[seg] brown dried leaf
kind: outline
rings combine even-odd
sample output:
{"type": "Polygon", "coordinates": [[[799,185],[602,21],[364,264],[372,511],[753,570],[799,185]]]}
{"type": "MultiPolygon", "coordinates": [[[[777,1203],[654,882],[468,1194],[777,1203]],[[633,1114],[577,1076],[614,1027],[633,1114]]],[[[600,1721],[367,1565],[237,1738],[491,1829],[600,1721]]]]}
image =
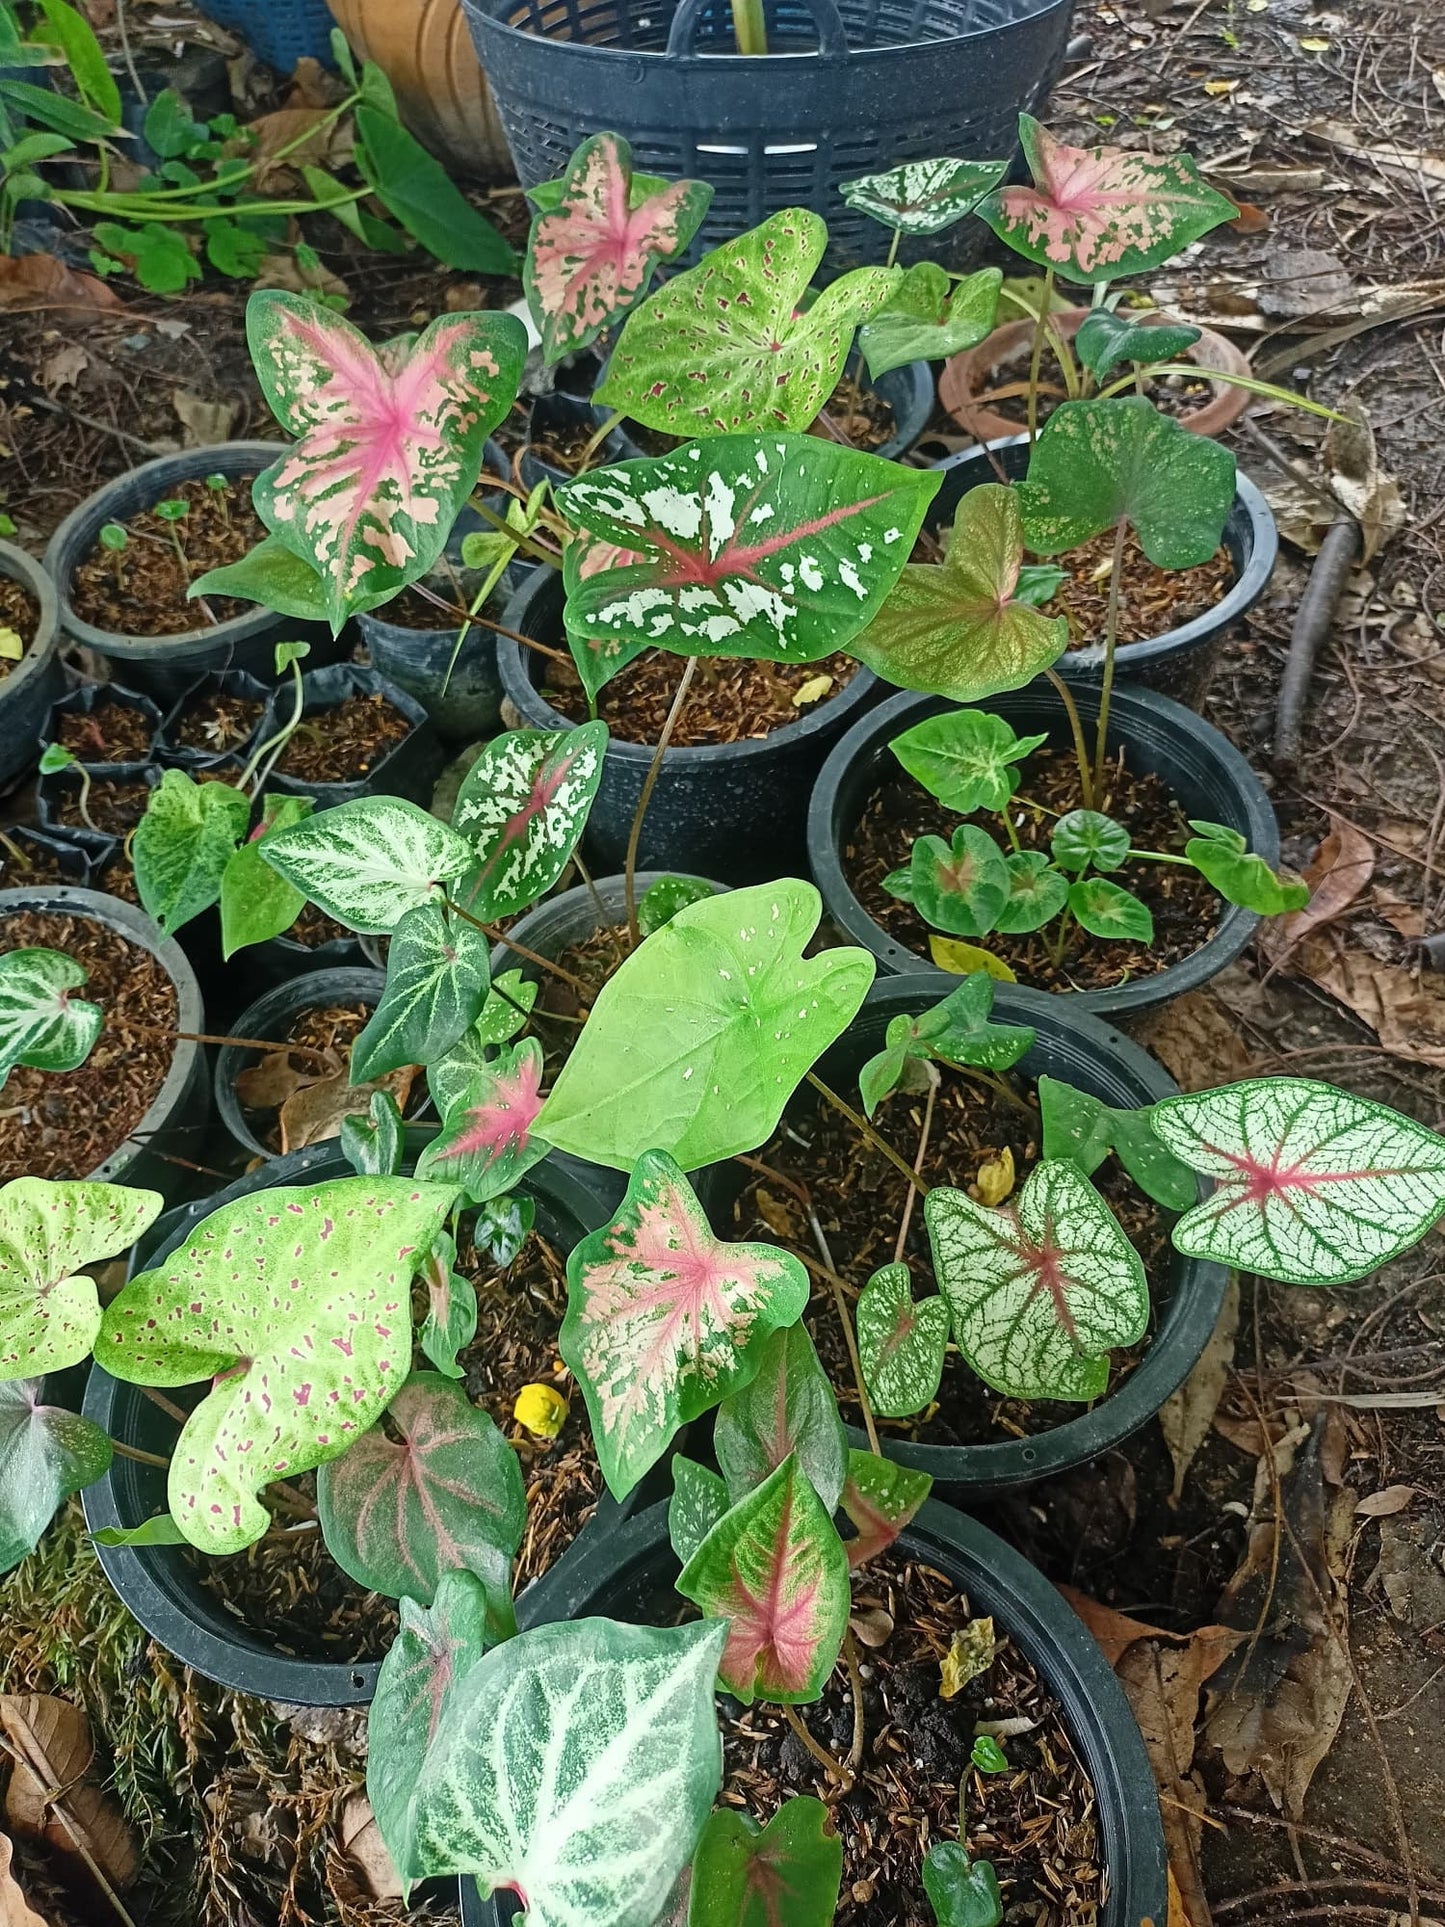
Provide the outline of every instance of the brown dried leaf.
{"type": "Polygon", "coordinates": [[[403,1888],[393,1861],[386,1847],[369,1803],[364,1794],[358,1792],[350,1796],[343,1805],[338,1821],[339,1845],[349,1864],[373,1899],[382,1900],[402,1897],[403,1888]]]}
{"type": "Polygon", "coordinates": [[[5,1794],[5,1815],[12,1832],[42,1839],[64,1862],[98,1872],[114,1888],[124,1887],[135,1875],[138,1863],[135,1845],[117,1802],[84,1780],[95,1762],[90,1731],[84,1712],[67,1702],[49,1695],[0,1696],[0,1744],[15,1762],[5,1794]]]}
{"type": "Polygon", "coordinates": [[[256,1063],[237,1075],[234,1086],[237,1096],[246,1108],[256,1110],[278,1109],[298,1091],[326,1076],[334,1076],[335,1072],[323,1072],[316,1068],[305,1068],[285,1049],[265,1053],[256,1063]]]}
{"type": "Polygon", "coordinates": [[[1404,1484],[1395,1484],[1382,1489],[1358,1501],[1355,1508],[1355,1518],[1382,1518],[1402,1512],[1410,1505],[1416,1494],[1416,1487],[1404,1484]]]}
{"type": "Polygon", "coordinates": [[[416,1066],[406,1066],[375,1082],[354,1086],[348,1083],[345,1068],[329,1078],[309,1082],[286,1100],[279,1110],[283,1154],[338,1135],[343,1118],[367,1113],[374,1091],[388,1090],[404,1113],[416,1072],[416,1066]]]}
{"type": "Polygon", "coordinates": [[[12,1872],[13,1845],[7,1836],[0,1834],[0,1927],[47,1927],[47,1923],[29,1905],[12,1872]]]}
{"type": "Polygon", "coordinates": [[[870,1649],[880,1649],[892,1635],[895,1623],[891,1614],[881,1607],[870,1607],[857,1610],[850,1617],[850,1627],[859,1643],[870,1649]]]}
{"type": "Polygon", "coordinates": [[[20,258],[0,254],[0,308],[33,309],[121,309],[124,305],[119,296],[101,278],[71,269],[53,255],[32,254],[20,258]]]}
{"type": "Polygon", "coordinates": [[[1367,412],[1358,398],[1352,397],[1338,404],[1338,412],[1349,419],[1330,423],[1323,446],[1333,494],[1359,522],[1363,540],[1363,561],[1366,565],[1404,525],[1407,511],[1396,480],[1379,466],[1374,436],[1367,412]]]}
{"type": "Polygon", "coordinates": [[[277,177],[307,165],[323,165],[332,161],[339,163],[349,157],[353,144],[349,121],[330,121],[330,110],[323,106],[298,105],[281,108],[251,123],[250,131],[257,139],[250,157],[257,169],[253,184],[262,191],[277,183],[277,177]],[[283,148],[291,149],[280,159],[276,158],[283,148]]]}
{"type": "Polygon", "coordinates": [[[1211,1430],[1223,1390],[1232,1368],[1239,1317],[1239,1286],[1237,1276],[1231,1274],[1217,1325],[1185,1384],[1165,1402],[1158,1417],[1174,1466],[1172,1501],[1178,1502],[1190,1464],[1211,1430]]]}
{"type": "Polygon", "coordinates": [[[219,445],[229,440],[240,410],[240,403],[234,400],[210,401],[188,390],[177,389],[172,394],[173,407],[184,429],[183,444],[187,447],[203,447],[219,445]]]}
{"type": "Polygon", "coordinates": [[[1305,975],[1361,1019],[1376,1034],[1382,1047],[1393,1055],[1437,1068],[1445,1068],[1445,984],[1438,976],[1424,975],[1418,982],[1408,969],[1380,962],[1322,935],[1307,939],[1298,952],[1295,973],[1305,975]]]}
{"type": "Polygon", "coordinates": [[[80,375],[91,365],[91,358],[86,349],[76,343],[68,343],[57,350],[46,359],[39,372],[40,384],[52,398],[61,388],[74,386],[80,375]]]}
{"type": "Polygon", "coordinates": [[[1349,824],[1332,818],[1331,827],[1304,874],[1311,889],[1311,900],[1303,909],[1264,924],[1259,946],[1274,968],[1279,968],[1298,944],[1312,932],[1344,915],[1356,902],[1372,878],[1376,848],[1369,838],[1349,824]]]}
{"type": "Polygon", "coordinates": [[[307,272],[291,253],[277,253],[265,257],[254,279],[254,287],[271,288],[317,297],[334,295],[350,301],[350,289],[343,279],[323,265],[307,272]]]}
{"type": "Polygon", "coordinates": [[[1249,1075],[1254,1061],[1239,1035],[1233,1015],[1210,990],[1188,992],[1148,1019],[1140,1028],[1140,1040],[1160,1059],[1185,1091],[1209,1089],[1239,1080],[1249,1075]]]}

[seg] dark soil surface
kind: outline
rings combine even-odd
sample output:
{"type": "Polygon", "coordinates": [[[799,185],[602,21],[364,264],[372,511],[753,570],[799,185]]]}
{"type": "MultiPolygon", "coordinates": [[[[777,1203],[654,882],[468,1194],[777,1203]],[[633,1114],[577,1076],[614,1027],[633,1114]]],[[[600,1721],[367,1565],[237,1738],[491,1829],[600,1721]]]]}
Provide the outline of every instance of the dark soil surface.
{"type": "Polygon", "coordinates": [[[647,456],[662,457],[685,445],[685,439],[652,428],[627,417],[620,425],[621,430],[631,442],[647,456]]]}
{"type": "MultiPolygon", "coordinates": [[[[532,453],[538,461],[553,469],[573,474],[578,471],[588,445],[596,431],[595,426],[580,418],[576,421],[555,423],[530,444],[532,453]]],[[[600,443],[593,456],[591,466],[600,466],[606,457],[600,443]]]]}
{"type": "Polygon", "coordinates": [[[114,553],[99,546],[77,566],[71,588],[72,605],[79,618],[111,634],[140,637],[179,634],[252,611],[256,605],[224,596],[187,601],[189,584],[208,570],[239,561],[267,532],[251,506],[251,475],[233,478],[225,491],[211,490],[203,478],[177,483],[164,499],[186,502],[189,513],[174,524],[147,508],[124,523],[129,539],[125,548],[114,553]],[[183,564],[173,534],[185,555],[183,564]]]}
{"type": "Polygon", "coordinates": [[[92,779],[84,806],[90,823],[81,810],[82,786],[78,772],[66,768],[49,779],[55,816],[59,823],[70,829],[87,828],[123,837],[138,824],[146,809],[151,791],[149,785],[137,777],[99,777],[92,779]]]}
{"type": "Polygon", "coordinates": [[[236,749],[251,737],[264,711],[264,702],[216,690],[193,697],[177,719],[173,732],[177,746],[204,753],[220,753],[236,749]]]}
{"type": "Polygon", "coordinates": [[[897,431],[897,419],[892,405],[880,395],[848,375],[843,375],[821,415],[808,432],[823,439],[840,440],[858,449],[873,452],[895,438],[897,431]]]}
{"type": "MultiPolygon", "coordinates": [[[[21,584],[8,577],[0,575],[0,628],[12,629],[19,637],[24,649],[28,648],[35,636],[39,615],[38,606],[21,584]]],[[[13,673],[23,659],[23,649],[20,657],[0,654],[0,682],[13,673]]]]}
{"type": "Polygon", "coordinates": [[[0,888],[7,889],[46,884],[78,884],[82,880],[64,870],[56,852],[31,840],[24,832],[12,828],[5,832],[5,841],[0,843],[0,888]]]}
{"type": "Polygon", "coordinates": [[[318,949],[331,942],[351,939],[354,933],[319,909],[316,905],[308,902],[294,923],[283,935],[309,949],[318,949]]]}
{"type": "Polygon", "coordinates": [[[352,693],[330,709],[308,711],[286,745],[277,766],[279,772],[301,783],[339,783],[366,777],[382,758],[411,732],[412,724],[379,693],[365,694],[352,693]]]}
{"type": "MultiPolygon", "coordinates": [[[[763,738],[813,713],[816,703],[840,692],[860,668],[855,659],[839,654],[808,664],[783,664],[743,658],[701,658],[671,740],[671,747],[715,745],[763,738]],[[798,693],[827,677],[830,685],[802,705],[797,702],[798,693]]],[[[683,658],[658,650],[648,650],[611,679],[598,694],[598,713],[619,740],[646,745],[658,742],[685,666],[683,658]]],[[[575,723],[587,720],[588,712],[583,685],[569,664],[548,661],[540,691],[544,698],[575,723]]]]}
{"type": "MultiPolygon", "coordinates": [[[[1117,635],[1120,643],[1150,640],[1196,619],[1223,599],[1234,585],[1234,569],[1227,549],[1222,547],[1208,563],[1189,570],[1164,571],[1151,564],[1132,534],[1126,537],[1121,574],[1117,635]]],[[[1042,610],[1046,615],[1067,617],[1071,647],[1101,646],[1107,634],[1108,601],[1114,537],[1111,531],[1052,561],[1068,571],[1068,578],[1042,610]]]]}
{"type": "Polygon", "coordinates": [[[98,698],[88,712],[69,711],[59,717],[56,739],[82,763],[144,763],[149,757],[153,736],[152,725],[144,712],[132,705],[111,699],[98,698]]]}
{"type": "Polygon", "coordinates": [[[595,931],[590,937],[559,952],[553,961],[590,989],[585,999],[576,989],[553,975],[544,976],[533,1011],[532,1026],[544,1047],[546,1083],[551,1084],[569,1055],[583,1022],[604,985],[631,952],[625,923],[595,931]]]}

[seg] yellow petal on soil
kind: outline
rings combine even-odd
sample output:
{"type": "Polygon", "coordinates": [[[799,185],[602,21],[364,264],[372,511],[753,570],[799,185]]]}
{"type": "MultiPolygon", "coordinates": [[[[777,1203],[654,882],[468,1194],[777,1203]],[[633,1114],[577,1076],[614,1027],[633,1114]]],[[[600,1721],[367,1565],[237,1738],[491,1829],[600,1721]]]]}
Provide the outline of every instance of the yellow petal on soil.
{"type": "Polygon", "coordinates": [[[568,1416],[569,1408],[566,1400],[550,1385],[533,1383],[522,1388],[515,1401],[513,1415],[515,1420],[536,1438],[554,1439],[559,1433],[568,1416]]]}
{"type": "Polygon", "coordinates": [[[982,1617],[971,1621],[954,1633],[950,1647],[941,1662],[940,1698],[954,1698],[969,1682],[985,1673],[993,1664],[997,1649],[992,1617],[982,1617]]]}
{"type": "Polygon", "coordinates": [[[1310,37],[1312,38],[1300,38],[1298,42],[1301,49],[1308,52],[1319,53],[1330,51],[1332,43],[1328,38],[1310,37]]]}
{"type": "Polygon", "coordinates": [[[1204,91],[1214,97],[1221,97],[1232,93],[1240,84],[1239,80],[1235,79],[1226,80],[1222,79],[1204,81],[1204,91]]]}
{"type": "Polygon", "coordinates": [[[1005,1146],[999,1156],[987,1160],[979,1169],[973,1188],[980,1203],[993,1208],[1001,1204],[1013,1193],[1016,1180],[1015,1168],[1011,1149],[1005,1146]]]}
{"type": "Polygon", "coordinates": [[[997,980],[1007,982],[1016,982],[1015,974],[1006,962],[983,949],[956,939],[930,934],[929,944],[932,961],[940,969],[963,976],[981,970],[997,980]]]}
{"type": "Polygon", "coordinates": [[[801,685],[792,699],[794,707],[800,708],[814,704],[828,694],[833,685],[834,678],[827,674],[820,674],[809,678],[801,685]]]}
{"type": "Polygon", "coordinates": [[[1254,13],[1261,13],[1268,10],[1270,0],[1247,0],[1247,11],[1254,13]]]}
{"type": "Polygon", "coordinates": [[[24,643],[17,631],[7,626],[0,625],[0,659],[17,661],[23,659],[24,643]]]}

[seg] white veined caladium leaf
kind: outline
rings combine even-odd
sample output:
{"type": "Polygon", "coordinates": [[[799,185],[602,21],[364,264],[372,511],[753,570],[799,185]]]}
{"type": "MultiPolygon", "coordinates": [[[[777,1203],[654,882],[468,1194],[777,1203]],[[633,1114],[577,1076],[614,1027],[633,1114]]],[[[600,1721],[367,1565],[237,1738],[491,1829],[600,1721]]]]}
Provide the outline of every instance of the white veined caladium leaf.
{"type": "Polygon", "coordinates": [[[325,810],[265,837],[259,847],[267,863],[336,920],[361,934],[389,934],[409,911],[435,900],[446,885],[462,876],[475,860],[472,848],[461,836],[413,803],[391,796],[368,796],[325,810]]]}
{"type": "Polygon", "coordinates": [[[831,1927],[836,1915],[844,1853],[829,1807],[815,1797],[804,1795],[787,1798],[765,1827],[734,1809],[721,1806],[711,1815],[700,1842],[694,1868],[695,1893],[689,1927],[831,1927]]]}
{"type": "Polygon", "coordinates": [[[43,1380],[35,1378],[0,1382],[0,1575],[9,1571],[35,1548],[59,1506],[70,1496],[101,1477],[111,1464],[112,1445],[103,1429],[78,1414],[41,1403],[43,1380]]]}
{"type": "Polygon", "coordinates": [[[0,955],[0,1089],[17,1064],[57,1073],[75,1069],[85,1062],[103,1026],[103,1012],[99,1006],[72,998],[71,992],[86,981],[88,971],[68,955],[44,948],[26,947],[0,955]]]}
{"type": "Polygon", "coordinates": [[[482,1064],[448,1106],[441,1131],[424,1149],[416,1167],[417,1176],[444,1180],[463,1189],[473,1204],[482,1204],[504,1193],[547,1153],[549,1146],[533,1129],[542,1107],[540,1087],[544,1064],[541,1044],[531,1037],[482,1064]]]}
{"type": "Polygon", "coordinates": [[[488,921],[517,914],[541,897],[559,878],[579,842],[601,779],[609,733],[607,723],[595,720],[566,731],[521,730],[503,733],[487,745],[463,781],[453,812],[452,827],[474,848],[473,867],[455,894],[470,915],[488,921]]]}
{"type": "Polygon", "coordinates": [[[253,484],[254,506],[268,529],[318,572],[325,588],[328,616],[336,632],[351,614],[378,606],[434,566],[480,473],[485,439],[513,403],[526,353],[526,332],[517,317],[501,313],[443,315],[416,337],[404,337],[377,350],[351,323],[306,297],[266,289],[252,293],[247,308],[248,344],[261,387],[276,417],[298,441],[253,484]]]}
{"type": "Polygon", "coordinates": [[[680,1565],[686,1565],[711,1530],[729,1509],[727,1488],[720,1475],[677,1452],[671,1462],[674,1486],[668,1509],[669,1538],[680,1565]]]}
{"type": "Polygon", "coordinates": [[[821,218],[806,209],[792,207],[709,252],[699,264],[658,288],[628,319],[595,400],[663,433],[712,436],[807,427],[823,408],[841,376],[855,327],[881,309],[903,276],[897,268],[860,268],[839,277],[806,306],[810,284],[827,246],[827,227],[821,218]]]}
{"type": "Polygon", "coordinates": [[[479,1017],[451,1049],[426,1066],[429,1093],[439,1113],[444,1116],[469,1088],[474,1077],[494,1060],[497,1048],[511,1041],[525,1026],[540,989],[537,981],[523,978],[518,970],[510,970],[495,978],[479,1017]]]}
{"type": "Polygon", "coordinates": [[[734,1503],[759,1485],[792,1455],[827,1511],[832,1512],[839,1500],[846,1475],[847,1443],[835,1396],[807,1329],[798,1322],[773,1332],[762,1351],[755,1378],[724,1400],[714,1426],[715,1455],[734,1503]]]}
{"type": "Polygon", "coordinates": [[[0,1188],[0,1380],[31,1378],[73,1366],[88,1356],[102,1323],[95,1282],[82,1268],[126,1251],[157,1217],[164,1202],[158,1193],[119,1185],[20,1178],[0,1188]]]}
{"type": "Polygon", "coordinates": [[[613,132],[602,132],[583,142],[572,155],[555,201],[534,217],[527,249],[524,284],[532,314],[541,334],[544,359],[549,364],[583,348],[637,304],[660,262],[678,257],[691,242],[714,196],[712,186],[695,180],[669,183],[632,172],[630,143],[613,132]]]}
{"type": "Polygon", "coordinates": [[[840,184],[840,193],[847,204],[888,227],[909,235],[922,236],[942,231],[964,217],[1002,180],[1009,163],[938,158],[908,162],[887,171],[855,178],[840,184]]]}
{"type": "Polygon", "coordinates": [[[489,942],[484,934],[459,918],[450,918],[440,904],[428,901],[407,912],[395,928],[388,951],[385,988],[381,1000],[352,1046],[349,1077],[352,1084],[372,1082],[406,1065],[426,1064],[455,1046],[481,1014],[489,987],[489,942]]]}
{"type": "Polygon", "coordinates": [[[1148,1113],[1154,1132],[1177,1158],[1215,1180],[1214,1195],[1181,1218],[1172,1234],[1177,1250],[1285,1282],[1304,1285],[1344,1284],[1368,1275],[1414,1244],[1445,1214],[1445,1139],[1393,1110],[1314,1080],[1281,1077],[1256,1080],[1161,1101],[1148,1113]]]}
{"type": "Polygon", "coordinates": [[[377,1420],[408,1373],[412,1348],[410,1282],[456,1200],[455,1186],[371,1177],[269,1189],[214,1211],[162,1265],[133,1279],[106,1310],[95,1355],[112,1375],[132,1383],[173,1386],[210,1378],[215,1384],[184,1425],[171,1460],[168,1487],[169,1510],[192,1546],[217,1555],[241,1550],[265,1534],[271,1517],[255,1495],[269,1481],[292,1476],[340,1456],[377,1420]]]}
{"type": "Polygon", "coordinates": [[[848,1473],[841,1502],[842,1511],[855,1528],[855,1536],[845,1542],[850,1565],[855,1570],[894,1543],[924,1503],[933,1484],[931,1476],[866,1451],[852,1450],[849,1455],[848,1473]]]}
{"type": "Polygon", "coordinates": [[[882,1416],[906,1416],[923,1410],[936,1396],[940,1383],[949,1329],[949,1308],[942,1298],[935,1296],[913,1302],[908,1265],[900,1262],[876,1269],[860,1293],[856,1311],[857,1338],[864,1377],[875,1412],[882,1416]]]}
{"type": "Polygon", "coordinates": [[[528,1927],[640,1927],[655,1921],[692,1854],[720,1783],[722,1758],[713,1693],[726,1628],[705,1622],[664,1630],[585,1619],[526,1631],[492,1651],[470,1672],[443,1717],[417,1784],[410,1841],[389,1843],[404,1881],[442,1873],[471,1873],[487,1893],[506,1890],[520,1895],[528,1927]]]}
{"type": "Polygon", "coordinates": [[[992,332],[1003,276],[998,268],[984,268],[954,285],[943,269],[931,262],[921,262],[907,270],[902,283],[882,310],[859,330],[859,346],[873,379],[916,360],[942,360],[980,344],[992,332]]]}
{"type": "Polygon", "coordinates": [[[789,662],[812,661],[843,647],[876,616],[903,568],[941,476],[937,471],[911,470],[834,443],[803,435],[727,435],[649,460],[628,462],[576,478],[557,490],[562,511],[594,536],[624,547],[637,559],[587,574],[585,544],[569,543],[564,565],[568,635],[589,650],[610,639],[685,655],[746,656],[789,662]]]}
{"type": "Polygon", "coordinates": [[[807,1273],[796,1258],[769,1245],[722,1242],[713,1236],[706,1214],[676,1163],[663,1152],[648,1151],[635,1163],[622,1204],[611,1223],[577,1243],[568,1259],[569,1301],[557,1348],[583,1388],[602,1472],[613,1495],[624,1498],[662,1454],[679,1427],[702,1414],[756,1375],[769,1334],[799,1318],[809,1295],[807,1273]]]}
{"type": "Polygon", "coordinates": [[[955,1339],[969,1365],[989,1385],[1007,1396],[1083,1401],[1099,1397],[1108,1386],[1108,1351],[1135,1343],[1148,1327],[1149,1293],[1142,1262],[1107,1205],[1072,1163],[1048,1160],[1036,1166],[1020,1193],[1016,1209],[993,1210],[948,1187],[936,1187],[923,1202],[939,1288],[951,1311],[955,1339]]]}

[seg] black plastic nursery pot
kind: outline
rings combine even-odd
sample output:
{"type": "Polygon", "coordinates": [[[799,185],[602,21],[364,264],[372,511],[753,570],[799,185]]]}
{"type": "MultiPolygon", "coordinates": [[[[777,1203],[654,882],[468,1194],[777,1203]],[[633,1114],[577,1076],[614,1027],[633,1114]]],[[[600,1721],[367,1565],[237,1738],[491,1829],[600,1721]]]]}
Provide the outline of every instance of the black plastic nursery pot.
{"type": "Polygon", "coordinates": [[[61,719],[66,716],[90,717],[96,710],[114,706],[136,712],[149,733],[145,751],[136,757],[119,759],[107,757],[99,751],[72,751],[76,761],[84,765],[92,777],[136,773],[151,762],[162,719],[160,710],[149,697],[114,684],[86,682],[69,691],[52,706],[44,740],[48,743],[59,741],[61,719]]]}
{"type": "Polygon", "coordinates": [[[266,681],[244,670],[210,670],[195,679],[171,704],[162,721],[154,746],[158,762],[192,772],[215,768],[235,758],[247,758],[258,741],[272,687],[270,675],[266,681]],[[211,747],[196,747],[180,740],[179,731],[184,718],[197,702],[213,697],[228,697],[261,706],[246,735],[217,742],[211,747]]]}
{"type": "Polygon", "coordinates": [[[0,842],[0,889],[25,887],[26,872],[23,859],[55,864],[61,870],[63,883],[85,889],[91,884],[94,862],[92,852],[66,835],[23,826],[7,826],[0,842]]]}
{"type": "MultiPolygon", "coordinates": [[[[527,440],[522,450],[519,471],[522,484],[530,491],[545,479],[555,486],[571,481],[574,471],[547,460],[544,451],[554,436],[589,437],[610,418],[610,410],[562,389],[534,398],[528,416],[527,440]]],[[[643,449],[631,443],[619,429],[613,429],[598,446],[589,466],[597,468],[645,454],[643,449]]]]}
{"type": "MultiPolygon", "coordinates": [[[[410,724],[409,733],[384,752],[366,774],[349,781],[319,782],[286,775],[278,765],[266,780],[268,793],[312,796],[318,811],[370,795],[394,795],[427,806],[445,758],[425,709],[413,697],[373,670],[351,663],[337,663],[302,675],[302,729],[315,714],[336,708],[349,697],[379,695],[410,724]]],[[[290,722],[295,706],[295,683],[289,679],[274,688],[261,727],[263,740],[270,738],[290,722]]]]}
{"type": "MultiPolygon", "coordinates": [[[[1115,685],[1111,708],[1108,751],[1112,757],[1122,748],[1130,772],[1159,774],[1188,818],[1206,819],[1238,830],[1252,850],[1273,865],[1279,857],[1278,826],[1271,803],[1253,769],[1224,736],[1192,711],[1145,687],[1115,685]]],[[[872,951],[885,973],[932,971],[928,958],[903,946],[877,923],[856,897],[843,868],[842,853],[875,790],[900,770],[889,745],[910,726],[955,707],[942,698],[900,692],[856,723],[831,753],[813,790],[808,825],[809,862],[828,914],[847,937],[872,951]]],[[[1101,989],[1055,993],[1069,1008],[1121,1020],[1155,1009],[1208,982],[1244,951],[1261,920],[1255,913],[1224,903],[1215,930],[1194,953],[1152,975],[1101,989]]],[[[1072,752],[1072,739],[1061,702],[1052,688],[1042,680],[974,706],[1005,718],[1018,734],[1046,733],[1051,748],[1072,752]]],[[[1092,744],[1100,694],[1097,684],[1079,682],[1072,690],[1088,743],[1092,744]]],[[[944,987],[959,980],[939,971],[935,978],[944,987]]]]}
{"type": "MultiPolygon", "coordinates": [[[[103,864],[121,843],[123,835],[103,828],[92,830],[81,821],[67,823],[62,816],[66,798],[79,798],[83,787],[79,771],[71,765],[39,776],[36,787],[36,816],[41,829],[72,841],[89,850],[97,865],[103,864]]],[[[152,790],[160,784],[162,773],[155,763],[134,765],[87,766],[86,774],[94,786],[87,807],[93,811],[98,806],[103,785],[141,783],[152,790]]]]}
{"type": "MultiPolygon", "coordinates": [[[[277,983],[237,1015],[234,1036],[272,1041],[281,1049],[293,1023],[304,1011],[338,1005],[360,1005],[374,1010],[385,989],[385,972],[368,968],[313,969],[277,983]]],[[[261,1053],[239,1044],[225,1044],[215,1053],[214,1088],[216,1111],[231,1136],[249,1154],[273,1160],[278,1155],[253,1132],[235,1088],[237,1078],[261,1053]]]]}
{"type": "Polygon", "coordinates": [[[46,720],[52,706],[64,691],[65,677],[59,656],[60,630],[59,602],[51,573],[24,550],[8,542],[0,541],[0,576],[20,585],[35,609],[35,630],[20,661],[0,681],[0,789],[35,765],[43,742],[46,720]]]}

